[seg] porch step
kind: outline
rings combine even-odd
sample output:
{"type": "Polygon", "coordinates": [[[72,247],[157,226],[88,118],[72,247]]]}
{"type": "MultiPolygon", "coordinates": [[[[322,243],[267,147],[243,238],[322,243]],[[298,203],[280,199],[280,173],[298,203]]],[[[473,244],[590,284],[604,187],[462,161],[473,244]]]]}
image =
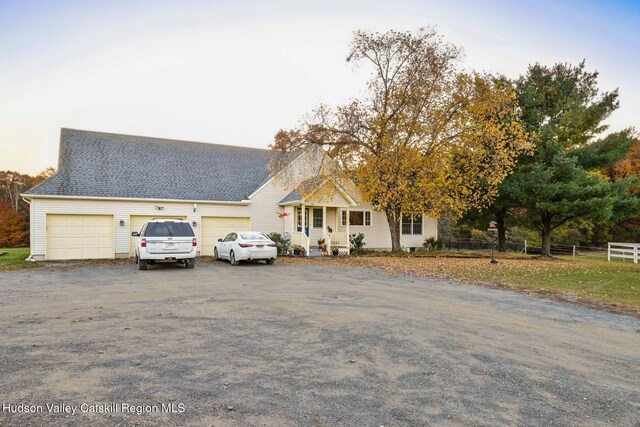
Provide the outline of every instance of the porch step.
{"type": "Polygon", "coordinates": [[[320,257],[322,256],[322,252],[319,248],[315,248],[311,247],[310,250],[308,257],[320,257]]]}

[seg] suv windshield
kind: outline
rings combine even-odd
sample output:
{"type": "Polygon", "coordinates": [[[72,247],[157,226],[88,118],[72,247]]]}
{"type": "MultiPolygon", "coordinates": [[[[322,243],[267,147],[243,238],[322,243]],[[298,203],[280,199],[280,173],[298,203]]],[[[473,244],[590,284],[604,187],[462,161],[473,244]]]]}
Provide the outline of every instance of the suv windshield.
{"type": "Polygon", "coordinates": [[[153,222],[149,223],[145,232],[145,237],[193,237],[194,235],[192,228],[188,223],[182,222],[175,222],[167,221],[165,222],[153,222]]]}

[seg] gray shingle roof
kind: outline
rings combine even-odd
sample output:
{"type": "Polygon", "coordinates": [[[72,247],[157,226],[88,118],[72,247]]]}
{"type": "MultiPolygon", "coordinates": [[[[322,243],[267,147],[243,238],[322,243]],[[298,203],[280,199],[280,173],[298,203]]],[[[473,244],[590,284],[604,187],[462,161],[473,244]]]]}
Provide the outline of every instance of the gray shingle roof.
{"type": "Polygon", "coordinates": [[[270,150],[106,133],[69,129],[62,129],[61,134],[58,173],[25,193],[39,195],[134,198],[226,201],[237,201],[244,200],[271,177],[268,167],[271,154],[270,150]]]}
{"type": "Polygon", "coordinates": [[[302,201],[302,195],[303,191],[307,195],[318,188],[322,184],[327,180],[322,177],[314,177],[306,180],[302,182],[299,186],[284,197],[278,204],[284,204],[289,202],[298,201],[302,201]]]}
{"type": "Polygon", "coordinates": [[[299,189],[295,189],[282,199],[278,204],[282,204],[295,201],[300,201],[301,199],[301,192],[299,189]]]}

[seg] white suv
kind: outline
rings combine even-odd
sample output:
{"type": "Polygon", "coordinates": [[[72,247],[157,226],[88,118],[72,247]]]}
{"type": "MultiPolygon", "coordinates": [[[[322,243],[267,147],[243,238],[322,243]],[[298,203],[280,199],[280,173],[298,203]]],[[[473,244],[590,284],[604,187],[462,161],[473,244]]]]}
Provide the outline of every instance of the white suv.
{"type": "Polygon", "coordinates": [[[164,219],[154,219],[145,223],[140,232],[131,232],[132,236],[137,237],[135,251],[137,265],[140,270],[147,270],[147,264],[153,264],[157,262],[177,262],[184,265],[187,268],[195,268],[196,256],[197,242],[190,224],[186,221],[181,219],[164,219]]]}

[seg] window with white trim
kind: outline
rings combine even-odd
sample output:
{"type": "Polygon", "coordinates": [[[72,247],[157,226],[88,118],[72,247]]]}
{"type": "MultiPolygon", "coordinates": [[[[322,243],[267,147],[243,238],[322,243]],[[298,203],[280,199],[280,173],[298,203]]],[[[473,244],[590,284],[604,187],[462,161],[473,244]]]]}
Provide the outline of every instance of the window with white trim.
{"type": "MultiPolygon", "coordinates": [[[[369,210],[349,210],[349,226],[371,226],[371,218],[372,212],[369,210]]],[[[341,214],[341,225],[346,227],[347,215],[347,211],[342,209],[341,214]]]]}
{"type": "Polygon", "coordinates": [[[323,226],[323,210],[321,209],[313,209],[313,228],[320,228],[320,230],[323,226]]]}
{"type": "Polygon", "coordinates": [[[423,219],[422,214],[403,214],[402,217],[401,230],[403,235],[423,235],[423,219]]]}

